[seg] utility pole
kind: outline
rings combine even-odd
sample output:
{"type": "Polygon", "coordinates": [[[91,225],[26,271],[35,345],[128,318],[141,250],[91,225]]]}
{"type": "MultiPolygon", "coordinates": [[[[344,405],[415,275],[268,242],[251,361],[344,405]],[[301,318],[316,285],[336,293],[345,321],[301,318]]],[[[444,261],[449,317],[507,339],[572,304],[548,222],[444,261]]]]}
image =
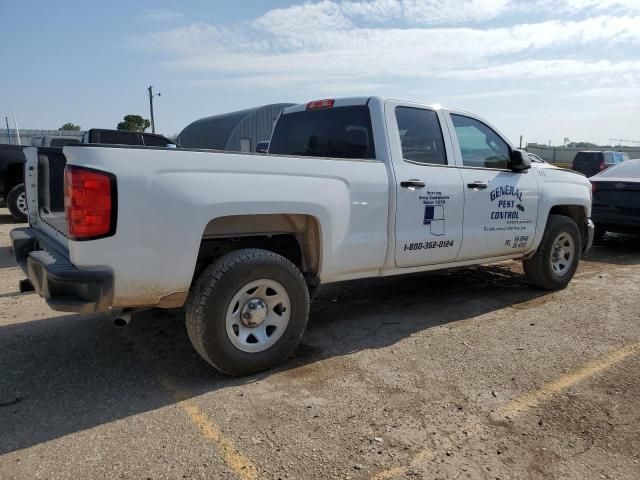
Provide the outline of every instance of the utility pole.
{"type": "Polygon", "coordinates": [[[148,94],[150,106],[150,113],[151,121],[152,133],[155,133],[154,110],[153,109],[153,97],[156,96],[161,96],[161,93],[158,93],[154,94],[153,91],[153,87],[149,85],[148,90],[148,94]]]}

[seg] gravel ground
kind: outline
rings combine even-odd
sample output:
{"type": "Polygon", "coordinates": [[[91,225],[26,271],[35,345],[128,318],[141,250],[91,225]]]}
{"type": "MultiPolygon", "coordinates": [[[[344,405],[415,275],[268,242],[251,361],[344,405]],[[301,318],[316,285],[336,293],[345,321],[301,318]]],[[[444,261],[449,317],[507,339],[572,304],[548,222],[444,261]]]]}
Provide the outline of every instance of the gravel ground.
{"type": "Polygon", "coordinates": [[[312,306],[309,328],[293,357],[278,370],[242,379],[229,379],[214,372],[195,354],[188,341],[181,311],[150,311],[137,315],[129,327],[117,328],[101,315],[68,315],[52,312],[36,294],[17,294],[17,282],[24,276],[11,257],[8,233],[15,225],[5,210],[0,210],[0,479],[109,478],[296,478],[409,479],[497,478],[640,479],[640,321],[640,238],[611,235],[585,259],[569,289],[552,293],[527,288],[518,263],[325,286],[312,306]]]}

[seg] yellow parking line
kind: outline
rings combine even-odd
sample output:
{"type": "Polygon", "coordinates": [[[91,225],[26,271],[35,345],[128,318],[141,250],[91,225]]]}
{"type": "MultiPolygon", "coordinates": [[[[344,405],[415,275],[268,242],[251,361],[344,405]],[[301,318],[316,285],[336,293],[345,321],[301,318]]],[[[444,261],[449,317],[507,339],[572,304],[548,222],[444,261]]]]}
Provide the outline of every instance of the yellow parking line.
{"type": "Polygon", "coordinates": [[[258,469],[249,458],[244,455],[230,439],[226,438],[220,430],[206,415],[196,404],[189,399],[190,393],[179,388],[169,377],[154,372],[156,377],[165,390],[170,393],[173,399],[177,402],[177,406],[181,408],[200,431],[204,438],[210,441],[218,450],[227,466],[242,480],[253,480],[258,478],[258,469]]]}
{"type": "MultiPolygon", "coordinates": [[[[500,411],[503,416],[512,417],[538,405],[552,396],[578,383],[583,380],[607,369],[636,353],[640,353],[640,341],[612,351],[602,357],[589,362],[571,373],[562,376],[546,384],[542,388],[519,397],[513,400],[500,411]]],[[[411,468],[420,464],[433,457],[433,452],[427,448],[418,452],[411,461],[409,466],[401,466],[382,471],[372,476],[370,480],[385,480],[399,477],[407,473],[411,468]]],[[[482,432],[482,427],[477,424],[468,430],[468,437],[474,436],[482,432]]]]}
{"type": "Polygon", "coordinates": [[[576,384],[585,379],[601,372],[620,362],[635,353],[640,352],[640,341],[610,352],[604,356],[587,363],[578,369],[568,374],[562,376],[546,384],[538,390],[525,394],[513,400],[500,411],[503,416],[510,417],[535,407],[550,397],[576,384]]]}
{"type": "MultiPolygon", "coordinates": [[[[221,431],[194,402],[189,399],[193,395],[186,390],[179,387],[174,380],[156,368],[153,354],[144,347],[135,342],[135,349],[137,353],[147,365],[163,388],[167,391],[178,406],[198,429],[204,438],[213,444],[227,466],[241,480],[254,480],[259,478],[258,469],[254,463],[245,455],[240,450],[229,438],[225,437],[221,431]]],[[[126,328],[121,335],[129,340],[134,340],[126,328]]]]}

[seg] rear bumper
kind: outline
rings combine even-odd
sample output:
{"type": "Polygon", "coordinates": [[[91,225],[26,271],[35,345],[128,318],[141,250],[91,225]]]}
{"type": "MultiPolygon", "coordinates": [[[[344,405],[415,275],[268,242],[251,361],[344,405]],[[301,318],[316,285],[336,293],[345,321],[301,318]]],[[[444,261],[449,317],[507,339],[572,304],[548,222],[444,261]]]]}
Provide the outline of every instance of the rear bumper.
{"type": "Polygon", "coordinates": [[[585,231],[586,235],[583,244],[583,252],[582,250],[583,255],[587,254],[590,250],[593,244],[595,229],[594,222],[590,219],[588,219],[585,231]]]}
{"type": "Polygon", "coordinates": [[[87,313],[107,310],[111,301],[113,289],[113,277],[111,272],[106,270],[81,270],[72,265],[68,257],[68,253],[64,251],[44,234],[31,228],[19,228],[11,231],[10,235],[14,254],[18,263],[26,274],[38,294],[45,299],[47,303],[53,310],[69,312],[87,313]]]}
{"type": "Polygon", "coordinates": [[[592,212],[592,219],[600,229],[601,227],[607,230],[607,227],[615,231],[616,229],[634,231],[640,231],[640,214],[637,213],[637,210],[631,212],[615,208],[599,207],[594,206],[592,212]]]}

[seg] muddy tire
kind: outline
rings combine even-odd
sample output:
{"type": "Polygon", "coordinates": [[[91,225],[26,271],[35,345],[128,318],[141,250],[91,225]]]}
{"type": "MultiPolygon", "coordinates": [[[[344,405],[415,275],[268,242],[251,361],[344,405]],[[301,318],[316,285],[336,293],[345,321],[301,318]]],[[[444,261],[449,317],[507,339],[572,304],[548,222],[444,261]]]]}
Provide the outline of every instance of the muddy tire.
{"type": "Polygon", "coordinates": [[[581,253],[581,236],[578,227],[573,219],[560,215],[550,215],[539,247],[533,257],[523,261],[525,275],[529,284],[536,287],[549,290],[558,290],[566,287],[573,277],[578,266],[581,253]]]}
{"type": "Polygon", "coordinates": [[[195,349],[204,360],[223,373],[235,376],[248,375],[269,369],[283,362],[297,346],[306,328],[309,310],[309,294],[303,275],[295,265],[285,258],[275,253],[259,249],[242,249],[230,253],[218,259],[203,271],[197,279],[186,303],[186,320],[188,335],[195,349]]]}
{"type": "Polygon", "coordinates": [[[28,218],[27,202],[26,198],[25,187],[23,183],[21,183],[13,187],[9,192],[7,196],[7,207],[14,218],[20,222],[26,222],[28,218]]]}

